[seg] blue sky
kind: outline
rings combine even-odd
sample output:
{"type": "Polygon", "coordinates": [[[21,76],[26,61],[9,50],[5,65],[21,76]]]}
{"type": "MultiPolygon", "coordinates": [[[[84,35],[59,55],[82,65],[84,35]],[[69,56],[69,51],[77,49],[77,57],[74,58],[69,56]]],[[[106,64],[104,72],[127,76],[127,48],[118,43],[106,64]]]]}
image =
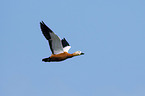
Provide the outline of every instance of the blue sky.
{"type": "Polygon", "coordinates": [[[0,36],[1,46],[0,80],[0,96],[145,96],[145,32],[145,0],[10,0],[2,0],[0,8],[1,14],[0,18],[1,34],[0,36]],[[80,50],[86,54],[84,56],[76,57],[57,63],[46,63],[41,61],[41,59],[50,56],[51,54],[48,44],[41,32],[39,24],[42,20],[61,38],[65,37],[72,47],[70,53],[80,50]]]}

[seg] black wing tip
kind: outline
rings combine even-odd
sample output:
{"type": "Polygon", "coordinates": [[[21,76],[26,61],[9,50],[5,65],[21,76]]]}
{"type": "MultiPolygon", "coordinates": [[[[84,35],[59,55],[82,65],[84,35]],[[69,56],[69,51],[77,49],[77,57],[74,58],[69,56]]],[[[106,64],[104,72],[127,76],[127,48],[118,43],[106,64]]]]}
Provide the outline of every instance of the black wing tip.
{"type": "Polygon", "coordinates": [[[67,39],[63,38],[62,41],[67,39]]]}
{"type": "Polygon", "coordinates": [[[47,40],[50,40],[51,38],[50,33],[52,33],[52,31],[42,20],[40,23],[40,27],[43,34],[47,40]]]}
{"type": "Polygon", "coordinates": [[[63,47],[70,46],[68,42],[67,42],[65,38],[64,38],[61,40],[62,42],[63,47]]]}
{"type": "Polygon", "coordinates": [[[44,27],[44,22],[42,20],[40,23],[41,30],[42,28],[43,25],[44,27]]]}
{"type": "Polygon", "coordinates": [[[40,26],[46,26],[46,25],[42,20],[40,23],[40,26]]]}
{"type": "Polygon", "coordinates": [[[53,32],[42,20],[40,23],[41,30],[43,31],[43,29],[49,31],[49,32],[53,32]]]}

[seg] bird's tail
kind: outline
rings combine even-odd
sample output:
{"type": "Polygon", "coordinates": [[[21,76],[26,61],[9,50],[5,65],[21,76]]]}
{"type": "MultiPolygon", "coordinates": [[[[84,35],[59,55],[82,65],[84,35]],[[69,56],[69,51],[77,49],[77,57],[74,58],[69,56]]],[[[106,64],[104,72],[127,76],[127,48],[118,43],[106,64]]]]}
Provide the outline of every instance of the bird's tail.
{"type": "Polygon", "coordinates": [[[42,61],[46,62],[50,62],[50,58],[46,58],[42,59],[42,61]]]}

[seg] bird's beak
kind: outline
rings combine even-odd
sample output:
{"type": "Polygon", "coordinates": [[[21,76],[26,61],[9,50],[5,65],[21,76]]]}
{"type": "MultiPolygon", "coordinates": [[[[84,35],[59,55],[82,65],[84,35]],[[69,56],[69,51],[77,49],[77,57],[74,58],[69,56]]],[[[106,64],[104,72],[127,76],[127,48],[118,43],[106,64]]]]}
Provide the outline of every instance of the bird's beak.
{"type": "Polygon", "coordinates": [[[82,55],[84,55],[84,53],[79,54],[82,55]]]}

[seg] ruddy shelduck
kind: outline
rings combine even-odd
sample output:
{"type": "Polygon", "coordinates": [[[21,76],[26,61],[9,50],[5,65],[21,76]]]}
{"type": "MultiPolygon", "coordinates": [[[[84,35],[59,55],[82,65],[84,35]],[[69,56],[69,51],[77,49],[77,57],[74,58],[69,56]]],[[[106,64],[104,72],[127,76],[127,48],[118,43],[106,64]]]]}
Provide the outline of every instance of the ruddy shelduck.
{"type": "Polygon", "coordinates": [[[40,23],[41,30],[46,39],[48,40],[50,48],[52,52],[52,55],[50,57],[42,59],[42,61],[47,62],[53,62],[62,61],[66,59],[71,58],[75,56],[83,55],[85,54],[80,51],[77,51],[71,54],[69,53],[68,52],[71,47],[68,42],[67,42],[65,38],[64,38],[61,40],[48,26],[47,27],[43,21],[41,22],[40,23]]]}

